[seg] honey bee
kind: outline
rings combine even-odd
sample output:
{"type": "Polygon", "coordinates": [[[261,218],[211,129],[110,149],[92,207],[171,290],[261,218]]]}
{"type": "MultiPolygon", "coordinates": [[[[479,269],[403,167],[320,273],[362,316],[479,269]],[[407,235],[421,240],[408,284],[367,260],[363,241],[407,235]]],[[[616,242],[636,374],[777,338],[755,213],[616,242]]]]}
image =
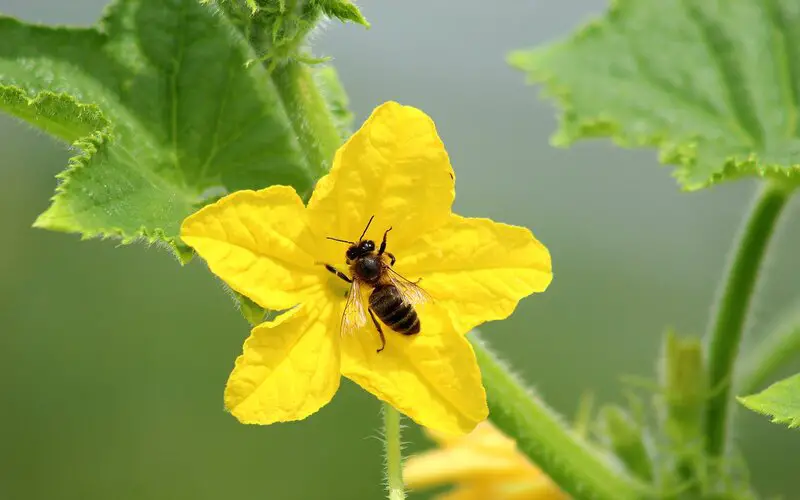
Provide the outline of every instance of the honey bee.
{"type": "Polygon", "coordinates": [[[420,320],[414,306],[430,300],[430,295],[415,283],[408,280],[392,269],[396,259],[394,255],[386,251],[387,237],[392,228],[390,227],[384,232],[382,241],[377,251],[374,240],[365,240],[364,237],[374,218],[373,214],[357,242],[330,237],[328,239],[350,245],[345,254],[352,278],[343,273],[330,264],[325,264],[326,269],[351,285],[342,317],[341,328],[343,334],[351,333],[366,324],[366,310],[369,314],[381,340],[381,346],[376,352],[380,352],[385,348],[386,340],[381,326],[376,317],[392,330],[403,335],[414,335],[419,333],[421,328],[420,320]],[[361,292],[362,285],[372,288],[366,309],[361,292]]]}

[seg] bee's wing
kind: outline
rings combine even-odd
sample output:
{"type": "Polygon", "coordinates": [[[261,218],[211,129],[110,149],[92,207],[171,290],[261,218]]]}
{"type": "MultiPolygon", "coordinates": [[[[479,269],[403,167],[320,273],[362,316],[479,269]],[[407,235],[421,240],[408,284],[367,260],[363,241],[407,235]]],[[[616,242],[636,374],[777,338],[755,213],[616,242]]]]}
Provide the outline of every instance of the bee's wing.
{"type": "Polygon", "coordinates": [[[341,334],[346,335],[354,332],[366,324],[366,313],[360,288],[359,281],[354,279],[351,284],[341,321],[341,334]]]}
{"type": "Polygon", "coordinates": [[[387,266],[387,273],[392,283],[398,290],[402,294],[405,299],[413,305],[429,302],[433,302],[433,297],[416,283],[405,278],[390,267],[387,266]]]}

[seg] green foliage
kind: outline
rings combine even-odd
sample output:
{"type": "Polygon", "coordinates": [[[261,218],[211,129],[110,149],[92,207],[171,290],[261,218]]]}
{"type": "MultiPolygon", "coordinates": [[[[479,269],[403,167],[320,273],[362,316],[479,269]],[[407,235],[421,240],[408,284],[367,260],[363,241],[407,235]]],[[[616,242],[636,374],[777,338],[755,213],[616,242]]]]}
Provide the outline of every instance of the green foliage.
{"type": "Polygon", "coordinates": [[[708,386],[711,393],[706,406],[704,422],[706,451],[708,455],[715,458],[724,455],[729,444],[727,432],[732,395],[731,388],[741,342],[744,334],[748,311],[754,297],[760,269],[766,255],[768,244],[776,229],[778,221],[788,202],[791,192],[787,184],[770,182],[763,186],[747,216],[723,279],[717,305],[706,337],[708,368],[708,386]]]}
{"type": "Polygon", "coordinates": [[[353,22],[369,28],[369,24],[354,4],[346,0],[223,0],[218,4],[235,22],[241,32],[253,45],[259,53],[260,60],[269,62],[269,67],[273,68],[278,64],[289,59],[311,62],[319,61],[301,50],[306,37],[310,31],[316,27],[323,16],[337,19],[343,22],[353,22]]]}
{"type": "Polygon", "coordinates": [[[337,19],[343,22],[350,21],[369,27],[369,24],[354,4],[348,0],[315,0],[310,2],[318,7],[322,13],[329,17],[337,19]]]}
{"type": "MultiPolygon", "coordinates": [[[[85,237],[116,236],[127,242],[142,238],[170,243],[183,261],[191,255],[176,239],[181,221],[208,201],[232,191],[278,184],[292,185],[301,193],[309,193],[315,180],[328,168],[324,160],[341,141],[326,102],[319,97],[307,69],[293,68],[291,78],[308,80],[286,83],[285,64],[270,72],[262,64],[246,65],[258,55],[252,44],[235,30],[234,23],[211,5],[192,0],[121,0],[109,7],[98,26],[86,29],[34,26],[3,16],[0,21],[0,108],[77,147],[81,152],[71,160],[49,208],[34,222],[36,227],[79,233],[85,237]],[[297,133],[305,120],[330,121],[328,136],[312,142],[297,133]],[[312,102],[315,115],[298,114],[298,86],[312,102]]],[[[338,95],[337,109],[343,104],[338,95]]]]}
{"type": "Polygon", "coordinates": [[[25,92],[17,87],[0,85],[0,109],[11,115],[31,123],[50,134],[67,142],[71,143],[97,132],[105,132],[110,125],[97,106],[80,104],[72,97],[66,94],[58,94],[46,91],[39,93],[32,98],[25,92]]]}
{"type": "Polygon", "coordinates": [[[623,409],[617,406],[609,405],[600,410],[599,419],[600,435],[605,441],[606,446],[627,466],[628,470],[641,479],[651,483],[653,479],[653,464],[645,442],[645,429],[623,409]]]}
{"type": "Polygon", "coordinates": [[[560,486],[564,492],[578,498],[590,500],[633,500],[654,498],[655,492],[651,487],[615,467],[584,438],[567,427],[560,417],[535,394],[526,388],[492,352],[481,339],[477,331],[473,330],[470,339],[480,367],[490,412],[489,418],[498,429],[515,439],[519,450],[560,486]]]}
{"type": "Polygon", "coordinates": [[[314,68],[313,74],[314,80],[320,91],[325,98],[335,121],[339,135],[344,138],[352,135],[353,131],[352,127],[354,119],[354,114],[350,111],[349,104],[349,98],[339,79],[336,69],[332,66],[318,66],[314,68]]]}
{"type": "Polygon", "coordinates": [[[703,407],[708,396],[706,381],[707,377],[704,367],[702,346],[699,339],[692,337],[682,337],[668,330],[664,338],[661,356],[660,383],[664,396],[663,419],[668,433],[677,441],[684,441],[699,439],[703,407]]]}
{"type": "Polygon", "coordinates": [[[689,336],[681,336],[672,331],[667,331],[664,336],[660,358],[659,375],[660,395],[656,400],[659,413],[660,436],[669,451],[670,463],[666,464],[675,488],[686,482],[704,490],[708,486],[702,484],[707,462],[703,452],[703,412],[709,393],[707,389],[707,376],[704,365],[702,344],[699,339],[689,336]]]}
{"type": "Polygon", "coordinates": [[[235,299],[241,313],[251,326],[256,326],[264,321],[268,311],[257,304],[246,296],[232,290],[230,290],[235,299]]]}
{"type": "Polygon", "coordinates": [[[736,398],[746,407],[756,412],[772,417],[772,422],[786,424],[790,427],[800,427],[800,374],[798,374],[773,384],[763,391],[753,395],[736,398]]]}
{"type": "Polygon", "coordinates": [[[685,189],[698,189],[720,181],[743,176],[764,176],[796,182],[800,177],[800,131],[798,127],[798,108],[800,104],[800,7],[793,0],[745,0],[733,2],[722,0],[617,0],[602,18],[588,25],[566,40],[532,50],[511,53],[509,63],[527,72],[530,82],[543,82],[548,96],[554,98],[561,107],[561,124],[553,142],[563,146],[584,138],[609,137],[623,147],[653,146],[659,148],[662,162],[677,165],[675,175],[685,189]]]}

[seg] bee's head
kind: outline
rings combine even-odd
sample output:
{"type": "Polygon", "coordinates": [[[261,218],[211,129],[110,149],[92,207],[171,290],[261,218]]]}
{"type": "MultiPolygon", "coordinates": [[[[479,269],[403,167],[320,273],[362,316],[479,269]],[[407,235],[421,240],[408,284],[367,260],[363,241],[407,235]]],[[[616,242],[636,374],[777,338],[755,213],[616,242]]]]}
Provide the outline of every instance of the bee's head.
{"type": "Polygon", "coordinates": [[[327,237],[327,239],[350,244],[346,252],[346,256],[348,263],[359,258],[367,255],[375,251],[375,244],[373,240],[367,240],[363,239],[375,215],[372,215],[357,242],[331,237],[327,237]]]}
{"type": "Polygon", "coordinates": [[[360,240],[357,244],[351,245],[348,249],[346,253],[346,258],[350,261],[355,260],[359,258],[369,254],[375,251],[375,244],[373,240],[360,240]]]}

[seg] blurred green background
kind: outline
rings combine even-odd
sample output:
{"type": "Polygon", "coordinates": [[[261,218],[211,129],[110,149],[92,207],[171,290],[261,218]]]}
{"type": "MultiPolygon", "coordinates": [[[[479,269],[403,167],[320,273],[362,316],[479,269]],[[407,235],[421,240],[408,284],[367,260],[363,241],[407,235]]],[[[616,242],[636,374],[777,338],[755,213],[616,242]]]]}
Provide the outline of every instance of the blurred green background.
{"type": "MultiPolygon", "coordinates": [[[[80,241],[77,236],[33,230],[29,225],[45,207],[70,154],[66,148],[26,125],[0,115],[0,424],[0,500],[253,498],[275,500],[381,498],[382,465],[378,402],[347,382],[331,404],[305,422],[265,427],[242,426],[222,410],[222,388],[248,330],[220,285],[199,262],[182,269],[164,249],[139,245],[120,247],[113,241],[80,241]]],[[[555,278],[549,292],[524,300],[510,320],[484,326],[485,337],[557,408],[570,417],[581,394],[590,390],[601,400],[623,401],[619,375],[651,375],[661,333],[669,325],[685,333],[702,333],[729,247],[757,184],[738,182],[695,194],[680,193],[667,168],[658,165],[653,151],[622,151],[605,142],[585,143],[566,151],[549,147],[548,138],[556,126],[555,111],[504,62],[506,52],[563,36],[606,6],[603,0],[503,2],[501,7],[477,0],[451,2],[363,0],[360,4],[373,29],[333,24],[315,37],[315,54],[333,56],[360,122],[376,104],[391,99],[422,108],[435,119],[458,174],[457,212],[528,226],[552,250],[555,278]]],[[[738,442],[751,462],[756,484],[765,493],[796,498],[800,434],[739,410],[736,418],[738,442]]],[[[795,251],[800,245],[800,214],[793,202],[770,257],[750,341],[794,300],[800,273],[795,251]]],[[[0,12],[32,21],[86,25],[99,18],[104,0],[0,0],[0,12]]],[[[407,435],[413,451],[430,445],[412,424],[407,435]]]]}

